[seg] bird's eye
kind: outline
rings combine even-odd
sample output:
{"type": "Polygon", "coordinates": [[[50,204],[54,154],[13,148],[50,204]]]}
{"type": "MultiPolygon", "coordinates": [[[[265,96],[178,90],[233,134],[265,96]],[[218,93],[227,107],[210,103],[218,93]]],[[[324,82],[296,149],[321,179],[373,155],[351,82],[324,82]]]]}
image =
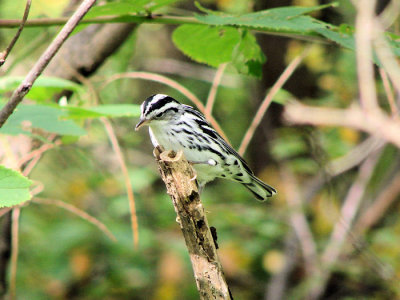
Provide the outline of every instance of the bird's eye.
{"type": "Polygon", "coordinates": [[[156,115],[156,118],[160,118],[162,115],[162,113],[160,113],[156,115]]]}

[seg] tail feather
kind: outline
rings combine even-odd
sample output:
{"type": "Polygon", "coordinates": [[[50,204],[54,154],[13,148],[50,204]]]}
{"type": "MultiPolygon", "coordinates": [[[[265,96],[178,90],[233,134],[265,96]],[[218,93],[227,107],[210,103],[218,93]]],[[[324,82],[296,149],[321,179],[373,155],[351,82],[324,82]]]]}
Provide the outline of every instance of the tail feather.
{"type": "Polygon", "coordinates": [[[251,180],[252,179],[250,183],[243,183],[243,184],[249,191],[253,193],[257,200],[261,201],[265,201],[267,197],[270,197],[277,193],[277,192],[274,188],[263,182],[255,176],[251,176],[251,180]]]}

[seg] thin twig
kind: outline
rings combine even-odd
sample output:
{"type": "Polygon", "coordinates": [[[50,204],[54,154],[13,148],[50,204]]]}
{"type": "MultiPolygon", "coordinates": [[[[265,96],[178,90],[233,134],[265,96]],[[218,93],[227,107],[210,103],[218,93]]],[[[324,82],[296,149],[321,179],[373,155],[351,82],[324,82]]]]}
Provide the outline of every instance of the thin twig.
{"type": "MultiPolygon", "coordinates": [[[[56,134],[51,134],[48,138],[48,140],[49,144],[45,144],[43,145],[39,148],[34,151],[33,151],[29,154],[34,154],[33,156],[27,155],[27,157],[31,157],[32,158],[30,162],[25,166],[24,167],[22,172],[24,176],[28,176],[33,169],[36,165],[42,156],[47,150],[52,149],[55,145],[57,143],[51,144],[51,142],[56,138],[56,134]]],[[[19,162],[20,163],[18,167],[21,168],[23,164],[20,159],[19,162]]],[[[59,140],[57,144],[62,144],[59,140]]]]}
{"type": "Polygon", "coordinates": [[[12,208],[8,207],[3,207],[5,208],[1,208],[0,211],[0,218],[9,212],[12,208]]]}
{"type": "Polygon", "coordinates": [[[378,104],[376,94],[372,56],[372,42],[374,18],[375,0],[359,0],[357,3],[356,30],[355,34],[356,48],[357,68],[359,88],[361,106],[364,110],[369,111],[378,109],[378,104]]]}
{"type": "Polygon", "coordinates": [[[354,227],[354,231],[358,234],[361,234],[365,232],[380,220],[385,213],[397,198],[400,193],[400,173],[398,173],[391,181],[388,185],[384,187],[382,191],[376,198],[376,199],[367,209],[360,217],[354,227]]]}
{"type": "Polygon", "coordinates": [[[298,261],[301,256],[299,254],[298,239],[295,233],[293,228],[286,235],[284,243],[284,265],[280,271],[280,272],[273,274],[266,287],[265,295],[264,300],[276,300],[287,299],[286,295],[289,291],[288,287],[290,280],[290,276],[294,268],[298,265],[298,261]]]}
{"type": "Polygon", "coordinates": [[[111,239],[111,240],[115,242],[116,238],[112,233],[106,226],[105,224],[100,221],[96,218],[90,215],[84,211],[70,204],[60,200],[52,199],[48,199],[36,197],[32,199],[32,202],[40,204],[53,205],[57,206],[66,210],[78,216],[88,222],[89,222],[95,226],[111,239]]]}
{"type": "Polygon", "coordinates": [[[11,300],[15,300],[16,298],[16,284],[17,264],[18,260],[19,242],[19,222],[20,208],[16,207],[12,209],[12,213],[11,244],[12,245],[11,256],[10,265],[11,263],[10,270],[10,286],[9,290],[10,294],[10,298],[11,300]]]}
{"type": "Polygon", "coordinates": [[[400,67],[397,58],[394,54],[390,45],[385,37],[385,33],[383,29],[381,24],[376,20],[375,20],[373,28],[374,28],[374,37],[373,44],[378,58],[384,69],[391,80],[392,83],[395,88],[397,93],[400,94],[400,67]]]}
{"type": "Polygon", "coordinates": [[[212,85],[207,98],[205,109],[205,116],[211,116],[213,107],[216,97],[218,86],[220,85],[223,74],[227,64],[225,63],[219,66],[213,80],[212,85]]]}
{"type": "Polygon", "coordinates": [[[395,97],[389,80],[385,70],[383,68],[379,68],[379,72],[382,79],[383,85],[389,104],[391,110],[392,116],[397,118],[399,112],[395,101],[395,97]]]}
{"type": "Polygon", "coordinates": [[[357,166],[369,156],[374,152],[381,148],[386,144],[384,140],[378,138],[373,136],[370,136],[352,149],[342,156],[334,159],[326,164],[326,168],[329,172],[329,176],[337,176],[357,166]]]}
{"type": "Polygon", "coordinates": [[[318,267],[318,256],[316,248],[316,243],[304,212],[301,193],[297,182],[294,175],[286,165],[281,165],[281,171],[282,179],[285,184],[285,189],[286,199],[290,213],[289,217],[294,231],[301,247],[306,269],[309,276],[320,271],[318,267]]]}
{"type": "Polygon", "coordinates": [[[33,197],[37,195],[43,191],[44,189],[44,184],[42,182],[38,181],[34,181],[34,185],[31,189],[30,192],[32,196],[33,197]]]}
{"type": "MultiPolygon", "coordinates": [[[[103,87],[116,80],[125,78],[129,78],[149,80],[161,83],[169,86],[175,89],[186,97],[205,115],[205,107],[197,96],[196,96],[186,88],[177,82],[167,77],[160,75],[152,73],[146,72],[130,72],[126,73],[116,74],[110,78],[104,83],[103,87]]],[[[208,120],[211,124],[216,130],[225,140],[229,142],[227,137],[218,123],[210,114],[208,120]]]]}
{"type": "Polygon", "coordinates": [[[32,0],[27,0],[24,13],[22,20],[20,24],[17,32],[8,46],[4,51],[0,53],[0,67],[4,64],[9,54],[16,43],[23,29],[29,14],[31,3],[32,0]]]}
{"type": "Polygon", "coordinates": [[[253,136],[255,131],[259,125],[273,98],[286,82],[309,52],[311,48],[307,47],[292,61],[286,68],[272,87],[267,94],[264,99],[244,136],[238,151],[240,155],[244,154],[253,136]]]}
{"type": "Polygon", "coordinates": [[[18,162],[19,166],[21,166],[30,160],[36,157],[41,155],[45,152],[55,147],[56,146],[61,145],[61,141],[58,140],[53,143],[50,143],[44,144],[38,148],[30,152],[26,155],[25,156],[20,158],[18,162]]]}
{"type": "Polygon", "coordinates": [[[131,223],[133,235],[134,247],[137,249],[139,241],[138,222],[137,218],[135,202],[132,185],[131,184],[128,169],[126,165],[125,160],[119,145],[118,140],[116,136],[113,128],[110,122],[107,118],[102,117],[100,119],[103,124],[105,128],[113,148],[114,152],[115,152],[123,174],[126,189],[129,203],[131,218],[131,223]]]}
{"type": "Polygon", "coordinates": [[[360,167],[358,176],[350,188],[342,206],[339,220],[335,225],[328,244],[322,257],[322,262],[329,266],[335,261],[339,254],[341,248],[347,236],[348,228],[351,228],[353,221],[360,206],[362,198],[366,190],[366,187],[381,153],[376,153],[367,159],[360,167]],[[342,223],[346,224],[344,227],[342,223]]]}
{"type": "MultiPolygon", "coordinates": [[[[181,77],[182,78],[190,78],[208,83],[212,83],[215,77],[217,70],[211,67],[204,65],[197,64],[192,62],[188,62],[176,59],[168,58],[156,58],[152,57],[147,59],[141,59],[141,64],[144,70],[155,73],[162,74],[168,74],[181,77]]],[[[220,86],[232,88],[239,88],[243,86],[242,78],[240,74],[228,74],[224,73],[224,75],[220,82],[220,86]]]]}
{"type": "MultiPolygon", "coordinates": [[[[163,15],[157,15],[153,14],[150,19],[148,15],[132,15],[123,17],[119,16],[101,16],[94,18],[86,18],[81,21],[81,24],[93,24],[116,23],[136,23],[140,24],[143,23],[166,24],[176,25],[187,24],[202,24],[194,17],[177,16],[163,15]]],[[[25,27],[39,27],[58,26],[63,25],[67,23],[68,19],[67,17],[59,17],[57,18],[41,18],[28,20],[25,25],[25,27]]],[[[22,20],[16,19],[4,19],[0,21],[0,28],[14,28],[19,26],[22,20]]]]}
{"type": "Polygon", "coordinates": [[[9,100],[0,112],[0,129],[31,88],[35,81],[40,75],[65,41],[80,21],[90,8],[97,0],[84,0],[59,33],[32,68],[25,78],[14,92],[9,100]]]}
{"type": "Polygon", "coordinates": [[[331,234],[330,239],[321,257],[322,268],[324,272],[318,275],[315,281],[316,283],[310,292],[309,299],[319,299],[325,289],[326,285],[331,273],[331,269],[337,260],[348,237],[352,227],[354,219],[358,211],[368,183],[372,175],[373,171],[380,156],[381,151],[374,154],[361,164],[359,171],[358,176],[351,186],[345,198],[342,206],[340,215],[331,234]]]}

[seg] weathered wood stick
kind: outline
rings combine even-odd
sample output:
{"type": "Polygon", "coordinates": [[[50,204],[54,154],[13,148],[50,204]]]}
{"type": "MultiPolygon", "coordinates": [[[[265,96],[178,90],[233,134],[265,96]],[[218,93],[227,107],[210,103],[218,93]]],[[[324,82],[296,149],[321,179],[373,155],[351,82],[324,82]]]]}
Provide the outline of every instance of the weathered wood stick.
{"type": "Polygon", "coordinates": [[[191,261],[198,290],[202,300],[217,299],[233,299],[223,273],[221,264],[219,260],[214,239],[209,227],[199,195],[195,179],[195,174],[192,168],[183,155],[181,151],[177,153],[170,151],[161,152],[161,149],[155,147],[154,154],[159,165],[159,170],[167,188],[167,191],[171,198],[177,215],[177,220],[180,226],[187,246],[191,261]]]}

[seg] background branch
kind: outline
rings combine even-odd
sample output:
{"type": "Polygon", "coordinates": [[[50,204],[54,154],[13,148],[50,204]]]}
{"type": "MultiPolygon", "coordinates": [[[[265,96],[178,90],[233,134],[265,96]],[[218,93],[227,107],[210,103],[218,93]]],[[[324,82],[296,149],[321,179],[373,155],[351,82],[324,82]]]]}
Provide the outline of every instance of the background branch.
{"type": "Polygon", "coordinates": [[[373,113],[366,113],[358,107],[352,106],[346,109],[315,107],[304,105],[296,101],[294,101],[285,106],[284,116],[287,121],[298,124],[306,124],[318,126],[330,126],[349,127],[367,132],[374,136],[378,136],[395,145],[400,148],[400,122],[390,118],[380,111],[375,109],[373,113]]]}
{"type": "Polygon", "coordinates": [[[23,29],[29,14],[31,4],[31,0],[27,0],[24,13],[22,20],[20,24],[17,32],[10,43],[4,51],[0,53],[0,67],[4,64],[9,54],[16,43],[23,29]]]}
{"type": "Polygon", "coordinates": [[[313,288],[310,290],[309,299],[319,299],[325,290],[327,282],[330,276],[333,265],[337,262],[345,242],[351,230],[356,214],[357,214],[368,183],[372,175],[373,171],[380,156],[381,151],[378,151],[365,160],[361,166],[357,177],[351,186],[344,200],[338,221],[337,221],[331,234],[330,239],[321,257],[321,261],[323,273],[316,276],[314,275],[315,280],[313,288]]]}
{"type": "Polygon", "coordinates": [[[283,86],[310,51],[310,47],[308,47],[294,59],[291,62],[286,68],[272,87],[267,94],[258,109],[256,114],[244,136],[240,145],[238,152],[242,156],[244,154],[253,136],[255,131],[259,125],[267,110],[274,97],[277,93],[283,86]]]}

